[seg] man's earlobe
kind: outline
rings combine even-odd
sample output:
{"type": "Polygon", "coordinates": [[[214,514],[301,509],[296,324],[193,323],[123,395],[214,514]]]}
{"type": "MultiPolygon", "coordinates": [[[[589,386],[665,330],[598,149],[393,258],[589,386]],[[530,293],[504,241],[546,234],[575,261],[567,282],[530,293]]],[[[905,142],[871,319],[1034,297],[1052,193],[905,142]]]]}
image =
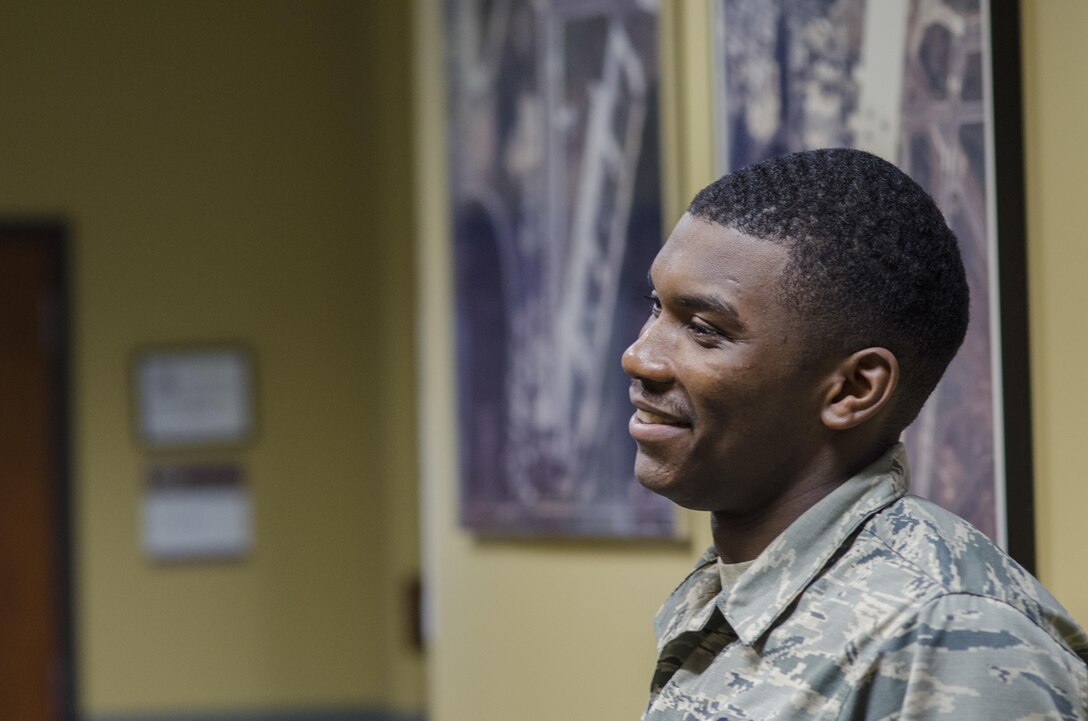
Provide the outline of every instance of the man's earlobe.
{"type": "Polygon", "coordinates": [[[878,415],[882,410],[889,408],[899,379],[898,361],[892,352],[882,347],[873,347],[856,352],[847,358],[835,368],[831,385],[826,395],[821,417],[825,426],[834,430],[845,430],[856,427],[878,415]]]}

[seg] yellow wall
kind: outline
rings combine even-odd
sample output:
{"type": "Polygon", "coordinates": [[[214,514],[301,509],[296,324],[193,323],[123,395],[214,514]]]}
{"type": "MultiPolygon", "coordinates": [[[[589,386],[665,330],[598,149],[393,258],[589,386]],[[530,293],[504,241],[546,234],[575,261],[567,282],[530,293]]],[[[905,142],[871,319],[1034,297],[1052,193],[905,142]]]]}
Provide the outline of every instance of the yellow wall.
{"type": "Polygon", "coordinates": [[[417,709],[422,703],[422,660],[407,647],[405,584],[418,563],[415,479],[411,248],[406,3],[305,2],[127,2],[94,3],[24,2],[0,6],[0,215],[65,217],[72,228],[75,587],[79,706],[89,716],[137,710],[366,706],[417,709]],[[259,380],[259,440],[240,452],[218,455],[243,464],[254,499],[256,544],[251,559],[241,563],[156,568],[138,550],[137,512],[143,471],[154,458],[134,441],[130,411],[129,354],[145,343],[241,341],[255,350],[259,380]]]}
{"type": "Polygon", "coordinates": [[[1088,403],[1088,379],[1080,372],[1079,363],[1088,356],[1088,332],[1083,311],[1088,302],[1084,271],[1088,266],[1088,233],[1085,229],[1085,191],[1088,185],[1088,87],[1083,78],[1088,65],[1088,49],[1078,36],[1088,25],[1088,4],[1078,0],[1021,0],[1022,22],[1025,148],[1028,222],[1028,262],[1035,469],[1036,532],[1039,576],[1082,624],[1088,624],[1088,563],[1085,559],[1084,509],[1088,507],[1088,488],[1079,451],[1084,444],[1088,403]]]}
{"type": "MultiPolygon", "coordinates": [[[[631,719],[641,711],[654,658],[649,620],[664,596],[685,573],[695,552],[707,544],[704,516],[691,514],[693,542],[674,547],[479,541],[457,527],[453,425],[450,297],[443,134],[441,29],[438,0],[416,0],[417,190],[421,304],[422,474],[425,488],[424,549],[431,594],[432,653],[429,662],[429,712],[434,721],[486,721],[502,719],[631,719]]],[[[1079,273],[1088,263],[1083,222],[1075,209],[1088,180],[1084,164],[1088,156],[1088,92],[1081,78],[1088,56],[1075,34],[1088,25],[1088,5],[1072,0],[1024,0],[1024,24],[1033,384],[1035,421],[1039,565],[1044,580],[1082,623],[1088,622],[1088,575],[1084,574],[1079,519],[1088,503],[1088,488],[1077,471],[1083,408],[1088,407],[1088,385],[1071,366],[1079,353],[1088,353],[1088,337],[1076,314],[1088,301],[1079,273]]],[[[663,35],[666,78],[684,78],[675,87],[664,86],[668,200],[674,208],[708,180],[710,152],[698,139],[709,137],[705,49],[706,5],[700,0],[666,2],[663,35]]]]}

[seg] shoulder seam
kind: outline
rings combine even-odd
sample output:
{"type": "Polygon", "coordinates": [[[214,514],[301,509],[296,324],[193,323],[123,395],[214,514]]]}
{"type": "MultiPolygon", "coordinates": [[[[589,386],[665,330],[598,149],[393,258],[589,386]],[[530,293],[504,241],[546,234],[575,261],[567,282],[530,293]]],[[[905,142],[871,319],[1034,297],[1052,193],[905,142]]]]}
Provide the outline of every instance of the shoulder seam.
{"type": "Polygon", "coordinates": [[[939,579],[935,578],[931,575],[914,561],[904,555],[884,538],[876,533],[870,528],[870,524],[866,523],[862,529],[862,533],[868,535],[884,546],[903,562],[910,565],[919,575],[928,579],[945,593],[956,593],[947,587],[946,583],[939,579]]]}

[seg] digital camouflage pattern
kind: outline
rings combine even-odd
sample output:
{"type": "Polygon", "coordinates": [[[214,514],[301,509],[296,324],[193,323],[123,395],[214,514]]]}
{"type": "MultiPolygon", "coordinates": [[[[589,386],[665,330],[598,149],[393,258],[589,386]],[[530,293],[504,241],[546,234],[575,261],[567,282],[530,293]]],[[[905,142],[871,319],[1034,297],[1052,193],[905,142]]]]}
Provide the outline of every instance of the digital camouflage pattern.
{"type": "Polygon", "coordinates": [[[1035,579],[968,523],[925,500],[906,495],[908,480],[905,451],[900,443],[879,461],[826,496],[782,533],[728,589],[722,590],[715,549],[711,548],[667,601],[655,619],[659,656],[644,721],[717,721],[786,719],[1011,721],[1088,720],[1088,636],[1035,579]]]}

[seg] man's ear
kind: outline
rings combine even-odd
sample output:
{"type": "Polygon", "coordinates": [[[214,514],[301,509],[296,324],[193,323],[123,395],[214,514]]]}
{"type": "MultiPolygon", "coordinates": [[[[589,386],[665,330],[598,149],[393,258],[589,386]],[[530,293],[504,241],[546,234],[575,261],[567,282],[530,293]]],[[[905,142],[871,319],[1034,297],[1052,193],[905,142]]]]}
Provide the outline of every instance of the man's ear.
{"type": "Polygon", "coordinates": [[[821,418],[825,426],[834,430],[845,430],[856,427],[871,419],[890,406],[899,378],[898,361],[892,352],[882,347],[872,347],[854,353],[836,366],[830,378],[831,383],[825,397],[821,418]]]}

